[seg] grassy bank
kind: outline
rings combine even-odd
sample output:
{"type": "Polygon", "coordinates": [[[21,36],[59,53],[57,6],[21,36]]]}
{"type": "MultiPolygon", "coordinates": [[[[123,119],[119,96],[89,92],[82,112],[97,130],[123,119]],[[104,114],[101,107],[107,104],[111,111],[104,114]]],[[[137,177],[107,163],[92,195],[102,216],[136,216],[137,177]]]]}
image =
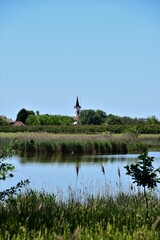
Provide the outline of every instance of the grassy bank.
{"type": "Polygon", "coordinates": [[[159,200],[157,196],[149,196],[149,218],[145,220],[145,215],[146,211],[145,206],[145,200],[142,194],[135,194],[126,195],[122,193],[115,197],[110,196],[98,197],[88,196],[84,202],[81,202],[82,196],[76,197],[72,196],[69,200],[63,201],[59,198],[59,201],[54,195],[50,195],[43,193],[38,193],[30,191],[20,195],[7,203],[0,203],[0,239],[48,239],[69,239],[75,240],[82,239],[89,240],[94,239],[98,240],[117,239],[123,240],[130,239],[149,239],[158,240],[160,235],[160,229],[158,226],[155,231],[151,229],[155,220],[160,213],[159,205],[159,200]]]}
{"type": "MultiPolygon", "coordinates": [[[[77,191],[73,192],[69,187],[68,197],[64,198],[62,193],[58,192],[53,194],[49,194],[45,192],[37,192],[30,190],[14,195],[17,192],[5,190],[5,200],[1,197],[0,206],[0,239],[5,240],[20,240],[24,239],[29,240],[33,239],[38,240],[105,240],[135,240],[139,239],[152,240],[159,240],[160,232],[160,211],[159,194],[156,189],[156,193],[147,192],[146,196],[131,186],[129,194],[123,193],[121,187],[116,195],[111,191],[107,191],[107,185],[106,190],[102,195],[100,193],[95,196],[87,192],[86,188],[82,191],[77,191]],[[146,197],[147,195],[147,206],[146,203],[146,197]]],[[[39,141],[43,143],[47,141],[56,142],[56,140],[29,138],[30,136],[20,134],[18,140],[15,144],[23,143],[32,150],[38,146],[34,145],[39,141]]],[[[91,144],[96,142],[96,140],[105,143],[117,142],[122,141],[122,136],[101,136],[102,139],[90,139],[84,139],[87,137],[83,135],[82,143],[86,141],[91,144]],[[116,141],[113,137],[117,137],[116,141]]],[[[74,139],[62,139],[62,135],[61,138],[57,139],[58,145],[65,141],[76,146],[78,140],[75,138],[81,136],[74,136],[74,139]]],[[[1,165],[2,168],[1,173],[6,170],[7,165],[2,164],[1,165]]],[[[7,142],[15,138],[9,136],[3,141],[7,142]]],[[[12,149],[8,148],[5,153],[10,155],[12,149]]],[[[150,138],[145,136],[146,141],[150,142],[150,138]]],[[[5,159],[6,155],[2,155],[1,159],[5,159]]],[[[22,149],[24,150],[24,146],[21,145],[22,149]]],[[[9,169],[12,167],[8,165],[9,169]]],[[[50,137],[53,138],[52,134],[50,137]]],[[[132,140],[137,141],[137,139],[132,140]]]]}
{"type": "Polygon", "coordinates": [[[141,134],[137,135],[127,134],[105,134],[107,133],[99,134],[55,134],[44,132],[40,133],[36,132],[35,133],[29,132],[23,133],[22,131],[17,133],[0,133],[0,143],[1,147],[6,145],[12,140],[18,140],[15,145],[15,149],[21,153],[28,152],[39,153],[43,152],[50,153],[59,153],[64,154],[62,153],[81,154],[106,154],[127,153],[131,153],[135,152],[138,153],[142,152],[146,150],[160,150],[160,134],[141,134]]]}

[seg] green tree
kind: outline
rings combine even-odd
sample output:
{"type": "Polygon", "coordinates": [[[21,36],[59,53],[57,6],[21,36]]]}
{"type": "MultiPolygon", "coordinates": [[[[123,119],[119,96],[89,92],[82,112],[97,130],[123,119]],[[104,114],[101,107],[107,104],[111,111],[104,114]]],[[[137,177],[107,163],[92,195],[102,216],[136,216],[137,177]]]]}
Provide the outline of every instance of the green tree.
{"type": "Polygon", "coordinates": [[[29,115],[26,120],[26,124],[29,125],[72,125],[73,123],[73,118],[68,116],[54,115],[43,114],[41,115],[29,115]]]}
{"type": "Polygon", "coordinates": [[[146,188],[150,189],[154,189],[160,181],[160,177],[159,179],[156,172],[160,173],[160,168],[156,169],[155,170],[152,164],[154,160],[154,157],[150,157],[148,156],[148,152],[144,152],[144,153],[138,156],[138,163],[125,166],[125,168],[127,171],[127,173],[126,174],[131,176],[133,180],[134,181],[132,182],[137,184],[137,186],[142,186],[144,190],[144,195],[146,202],[146,207],[147,211],[146,214],[146,218],[148,218],[148,199],[146,191],[146,188]]]}
{"type": "Polygon", "coordinates": [[[1,117],[0,115],[0,126],[10,125],[9,124],[9,122],[8,124],[4,117],[1,117]]]}
{"type": "Polygon", "coordinates": [[[121,118],[122,124],[127,125],[135,124],[134,123],[134,119],[126,116],[122,117],[121,118]]]}
{"type": "Polygon", "coordinates": [[[132,139],[136,140],[141,132],[139,127],[137,126],[139,125],[132,125],[128,127],[125,131],[125,133],[129,134],[134,138],[132,139]]]}
{"type": "Polygon", "coordinates": [[[53,124],[58,125],[59,125],[59,121],[55,122],[52,117],[48,114],[41,114],[43,115],[39,115],[38,118],[41,125],[55,125],[53,124]]]}
{"type": "Polygon", "coordinates": [[[30,115],[35,115],[35,113],[31,110],[27,110],[23,108],[23,109],[20,110],[17,115],[16,121],[20,121],[24,123],[25,125],[27,117],[30,115]]]}
{"type": "Polygon", "coordinates": [[[28,125],[40,125],[40,123],[39,119],[37,115],[28,115],[26,121],[24,122],[28,125]]]}
{"type": "Polygon", "coordinates": [[[107,115],[106,119],[106,123],[109,125],[118,125],[123,123],[121,117],[114,115],[110,114],[108,115],[107,115]]]}
{"type": "Polygon", "coordinates": [[[72,125],[73,123],[73,117],[67,116],[61,116],[60,121],[61,125],[72,125]]]}
{"type": "Polygon", "coordinates": [[[143,118],[134,118],[133,120],[133,124],[140,125],[145,124],[145,119],[143,118]]]}
{"type": "Polygon", "coordinates": [[[88,109],[90,110],[83,110],[80,112],[79,123],[83,125],[99,125],[103,123],[104,123],[106,116],[106,115],[103,111],[99,110],[93,111],[95,110],[88,109]]]}
{"type": "Polygon", "coordinates": [[[154,116],[150,116],[152,117],[148,117],[146,120],[146,123],[151,124],[158,124],[159,123],[158,119],[154,116]]]}
{"type": "Polygon", "coordinates": [[[105,122],[106,118],[106,116],[107,116],[105,112],[101,110],[96,110],[95,113],[99,118],[101,123],[100,124],[105,122]]]}

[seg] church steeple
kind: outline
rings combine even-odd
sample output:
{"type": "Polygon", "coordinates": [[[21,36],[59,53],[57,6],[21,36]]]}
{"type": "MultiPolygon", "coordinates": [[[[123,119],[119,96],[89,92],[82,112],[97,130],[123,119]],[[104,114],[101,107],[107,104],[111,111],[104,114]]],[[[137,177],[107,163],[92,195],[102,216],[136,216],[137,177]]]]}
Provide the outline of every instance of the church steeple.
{"type": "Polygon", "coordinates": [[[77,95],[76,102],[76,103],[74,107],[75,111],[75,113],[74,120],[78,121],[78,118],[80,113],[81,105],[80,107],[78,97],[77,95]]]}
{"type": "Polygon", "coordinates": [[[76,104],[74,107],[75,108],[81,108],[81,105],[80,107],[78,97],[77,95],[76,104]]]}

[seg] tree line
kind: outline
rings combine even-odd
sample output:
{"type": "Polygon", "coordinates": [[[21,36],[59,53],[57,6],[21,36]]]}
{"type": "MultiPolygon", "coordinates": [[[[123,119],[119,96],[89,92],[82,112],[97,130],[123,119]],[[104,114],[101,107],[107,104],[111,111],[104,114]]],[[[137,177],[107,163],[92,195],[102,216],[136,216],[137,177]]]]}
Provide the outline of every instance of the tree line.
{"type": "MultiPolygon", "coordinates": [[[[149,117],[145,119],[143,118],[132,118],[127,116],[121,117],[116,115],[110,114],[107,115],[104,111],[100,110],[95,110],[89,109],[87,110],[82,110],[80,113],[79,119],[78,121],[78,125],[134,125],[151,124],[149,125],[156,124],[160,124],[160,121],[154,116],[149,117]]],[[[17,114],[16,121],[21,121],[23,124],[28,125],[34,126],[61,125],[73,125],[74,121],[74,118],[70,116],[53,115],[47,114],[40,114],[39,111],[34,112],[33,110],[27,110],[23,108],[17,114]]],[[[6,125],[8,124],[3,117],[0,117],[0,125],[6,125]]]]}

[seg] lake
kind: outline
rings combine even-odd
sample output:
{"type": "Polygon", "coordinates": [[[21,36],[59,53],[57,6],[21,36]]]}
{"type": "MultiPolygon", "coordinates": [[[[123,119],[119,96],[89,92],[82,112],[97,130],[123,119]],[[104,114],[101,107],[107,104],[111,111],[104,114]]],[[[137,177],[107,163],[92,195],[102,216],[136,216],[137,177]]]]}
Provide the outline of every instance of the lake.
{"type": "MultiPolygon", "coordinates": [[[[14,178],[9,178],[5,181],[1,181],[1,190],[14,186],[21,180],[29,179],[30,183],[28,187],[29,188],[40,191],[44,191],[48,193],[54,193],[59,196],[67,198],[73,194],[78,196],[86,194],[86,196],[92,194],[94,195],[99,194],[115,194],[122,190],[125,192],[131,192],[131,188],[132,180],[130,176],[126,175],[126,169],[123,167],[132,163],[136,163],[139,154],[110,155],[70,155],[62,156],[50,155],[40,154],[42,155],[22,156],[17,155],[7,160],[8,163],[12,163],[15,167],[14,174],[14,178]]],[[[149,152],[149,156],[155,157],[153,165],[156,168],[160,167],[160,152],[149,152]]],[[[132,191],[138,191],[134,187],[132,191]]]]}

